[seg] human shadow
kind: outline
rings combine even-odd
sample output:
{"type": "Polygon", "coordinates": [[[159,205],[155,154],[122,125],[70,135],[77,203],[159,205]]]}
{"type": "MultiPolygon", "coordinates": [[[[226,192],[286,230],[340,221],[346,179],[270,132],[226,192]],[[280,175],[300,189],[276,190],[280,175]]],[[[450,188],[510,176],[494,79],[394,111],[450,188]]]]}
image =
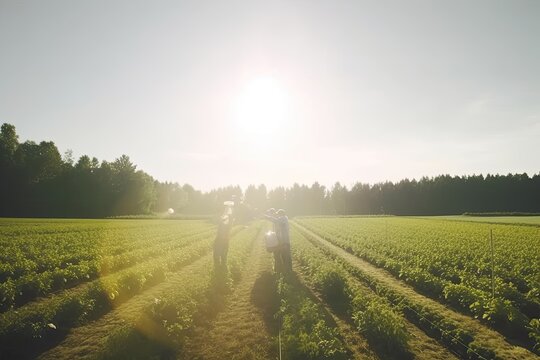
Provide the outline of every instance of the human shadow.
{"type": "Polygon", "coordinates": [[[275,315],[279,311],[280,305],[280,300],[278,292],[276,276],[267,270],[261,274],[256,280],[251,292],[251,301],[253,305],[261,311],[264,323],[267,330],[272,334],[277,334],[279,330],[279,322],[275,315]]]}

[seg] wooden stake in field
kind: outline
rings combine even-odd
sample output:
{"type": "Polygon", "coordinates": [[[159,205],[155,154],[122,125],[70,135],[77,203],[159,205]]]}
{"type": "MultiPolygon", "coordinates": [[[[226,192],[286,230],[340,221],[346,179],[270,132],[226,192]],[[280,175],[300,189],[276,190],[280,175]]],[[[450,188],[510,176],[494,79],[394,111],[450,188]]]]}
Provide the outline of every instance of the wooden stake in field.
{"type": "Polygon", "coordinates": [[[491,228],[490,230],[490,238],[491,258],[491,279],[492,295],[492,299],[494,299],[495,295],[495,291],[494,272],[494,251],[493,236],[493,232],[491,228]]]}
{"type": "Polygon", "coordinates": [[[385,240],[388,241],[388,227],[387,220],[385,217],[385,240]]]}

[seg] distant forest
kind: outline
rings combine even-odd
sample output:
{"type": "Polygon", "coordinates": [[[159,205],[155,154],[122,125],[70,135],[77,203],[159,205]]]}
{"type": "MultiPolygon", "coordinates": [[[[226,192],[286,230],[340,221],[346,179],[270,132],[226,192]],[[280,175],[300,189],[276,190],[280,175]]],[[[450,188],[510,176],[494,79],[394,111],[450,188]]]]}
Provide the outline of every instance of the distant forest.
{"type": "Polygon", "coordinates": [[[170,208],[181,214],[215,214],[221,210],[223,202],[234,196],[243,199],[243,210],[256,213],[269,207],[284,208],[291,215],[360,215],[364,214],[431,215],[460,214],[467,212],[540,212],[540,173],[530,176],[526,174],[453,176],[445,175],[417,180],[406,179],[396,183],[386,182],[372,185],[360,183],[348,188],[337,183],[330,189],[315,183],[310,186],[295,184],[291,187],[279,187],[269,190],[263,185],[251,185],[244,191],[238,186],[230,186],[203,193],[190,185],[157,181],[134,165],[128,156],[123,155],[112,162],[103,161],[84,155],[75,161],[69,151],[62,156],[54,143],[45,141],[38,143],[31,141],[20,143],[14,126],[6,123],[1,126],[0,141],[0,217],[99,217],[161,213],[170,208]]]}

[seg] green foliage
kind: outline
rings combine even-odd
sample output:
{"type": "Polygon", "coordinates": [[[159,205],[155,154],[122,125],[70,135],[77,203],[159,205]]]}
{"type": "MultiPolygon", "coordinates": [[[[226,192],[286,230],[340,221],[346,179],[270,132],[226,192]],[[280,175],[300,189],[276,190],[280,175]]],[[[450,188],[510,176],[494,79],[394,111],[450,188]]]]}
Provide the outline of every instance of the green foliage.
{"type": "MultiPolygon", "coordinates": [[[[102,355],[107,359],[108,353],[117,354],[116,348],[129,349],[126,354],[134,354],[135,358],[142,358],[137,355],[137,348],[148,358],[163,356],[177,351],[181,351],[188,336],[195,326],[202,326],[215,316],[217,309],[223,305],[223,296],[229,282],[229,273],[217,273],[218,270],[212,270],[212,257],[204,257],[198,266],[185,274],[181,279],[177,280],[176,286],[146,306],[140,318],[133,327],[120,329],[111,334],[111,341],[103,348],[102,355]],[[139,333],[144,328],[144,334],[139,333]]],[[[229,253],[229,258],[238,265],[239,271],[243,273],[248,257],[250,248],[260,233],[260,226],[256,225],[244,231],[237,232],[231,242],[229,253]]]]}
{"type": "Polygon", "coordinates": [[[351,313],[357,327],[380,353],[384,353],[394,356],[405,355],[408,350],[409,335],[406,330],[404,321],[401,315],[392,309],[388,303],[372,292],[367,293],[352,281],[347,269],[338,261],[333,261],[324,254],[317,250],[299,233],[294,228],[293,233],[295,246],[293,247],[295,258],[302,266],[303,273],[325,299],[339,311],[346,310],[351,313]]]}
{"type": "Polygon", "coordinates": [[[284,350],[288,359],[346,359],[346,351],[342,342],[339,337],[337,330],[329,326],[325,319],[323,311],[320,307],[307,297],[303,291],[282,280],[279,288],[282,300],[279,316],[282,316],[282,333],[284,350]]]}
{"type": "Polygon", "coordinates": [[[482,212],[478,213],[470,212],[466,212],[461,215],[466,216],[485,217],[510,216],[540,216],[540,213],[536,212],[532,213],[526,212],[482,212]]]}
{"type": "Polygon", "coordinates": [[[529,332],[529,336],[532,341],[533,341],[534,345],[533,349],[536,353],[536,354],[540,355],[540,319],[532,319],[529,324],[528,328],[529,332]]]}
{"type": "MultiPolygon", "coordinates": [[[[213,226],[203,222],[140,221],[103,221],[1,220],[0,245],[5,251],[0,254],[0,302],[3,313],[0,319],[0,353],[23,345],[44,343],[75,326],[83,324],[145,289],[164,280],[167,272],[176,270],[208,253],[214,234],[213,226]],[[51,295],[54,291],[66,289],[79,284],[76,289],[51,295]],[[37,302],[25,303],[44,295],[50,296],[37,302]]],[[[396,274],[401,272],[403,279],[416,287],[437,283],[444,284],[435,294],[448,303],[498,328],[530,340],[534,351],[539,352],[540,326],[538,318],[528,319],[523,310],[538,300],[535,254],[525,249],[536,244],[529,230],[513,226],[504,226],[518,241],[497,244],[506,253],[498,259],[495,299],[490,298],[489,257],[474,252],[475,242],[468,238],[463,243],[459,237],[478,236],[471,225],[462,225],[458,236],[439,239],[437,231],[430,227],[409,226],[399,220],[387,239],[382,226],[375,235],[366,234],[361,228],[347,222],[357,219],[331,219],[338,224],[320,226],[326,219],[302,219],[308,224],[336,244],[396,274]],[[514,285],[519,275],[523,277],[521,286],[514,285]]],[[[497,353],[460,324],[389,289],[368,274],[363,274],[338,256],[313,245],[308,236],[294,229],[293,252],[303,278],[316,295],[332,306],[338,304],[349,310],[359,330],[376,346],[396,357],[406,354],[408,338],[402,314],[465,358],[496,358],[497,353]]],[[[167,354],[172,348],[181,348],[188,333],[214,314],[224,294],[241,279],[253,240],[260,229],[256,226],[249,230],[237,232],[231,243],[228,271],[219,276],[211,270],[211,258],[203,258],[200,265],[178,283],[178,289],[148,305],[137,326],[148,326],[153,336],[130,329],[111,335],[110,346],[120,349],[140,344],[141,352],[126,352],[126,357],[167,354]],[[155,339],[166,338],[165,344],[155,339]]],[[[284,300],[281,307],[284,342],[291,358],[320,359],[347,358],[347,352],[334,325],[323,308],[299,285],[287,279],[281,281],[280,293],[284,300]]],[[[388,219],[374,218],[369,221],[384,222],[388,219]]]]}
{"type": "Polygon", "coordinates": [[[174,354],[170,347],[156,339],[149,338],[137,328],[126,326],[114,332],[114,334],[108,337],[104,347],[108,351],[103,351],[95,357],[100,360],[135,359],[160,359],[171,358],[174,354]]]}
{"type": "Polygon", "coordinates": [[[50,320],[50,323],[54,324],[58,328],[66,329],[71,327],[76,324],[84,321],[94,309],[96,300],[90,297],[67,297],[62,299],[56,311],[50,320]]]}
{"type": "MultiPolygon", "coordinates": [[[[443,288],[443,284],[438,278],[434,276],[430,273],[422,269],[417,268],[409,269],[404,269],[400,267],[399,277],[402,278],[413,286],[420,291],[431,296],[435,296],[439,294],[443,288]]],[[[389,268],[390,271],[394,270],[388,266],[389,261],[386,261],[385,267],[389,268]]]]}
{"type": "Polygon", "coordinates": [[[14,153],[18,145],[18,136],[16,132],[15,126],[7,123],[3,123],[1,127],[0,136],[0,143],[2,147],[2,150],[12,154],[14,153]]]}
{"type": "MultiPolygon", "coordinates": [[[[32,262],[17,262],[18,255],[14,256],[10,273],[13,277],[0,284],[4,312],[0,318],[0,354],[12,354],[8,358],[15,358],[27,349],[23,344],[31,343],[36,348],[76,325],[85,323],[131,297],[164,280],[166,272],[176,270],[210,252],[214,234],[213,227],[207,223],[198,221],[146,223],[143,228],[138,221],[28,221],[16,222],[4,220],[0,241],[12,254],[25,254],[32,262]],[[24,294],[34,293],[40,295],[52,289],[51,284],[67,285],[80,284],[77,289],[52,295],[39,301],[22,305],[18,304],[24,294]],[[62,239],[51,243],[50,238],[62,239]],[[88,244],[99,245],[95,250],[88,244]],[[106,270],[106,274],[100,274],[98,270],[106,270]],[[105,267],[99,266],[102,261],[106,263],[105,267]],[[37,274],[37,268],[45,271],[37,274]],[[24,222],[30,225],[24,229],[24,222]]],[[[5,261],[9,261],[9,253],[0,255],[5,257],[5,261]]]]}
{"type": "Polygon", "coordinates": [[[467,352],[468,358],[472,360],[482,360],[499,359],[496,355],[493,350],[487,348],[475,342],[471,342],[469,345],[469,348],[467,352]]]}
{"type": "MultiPolygon", "coordinates": [[[[15,306],[20,306],[38,297],[60,290],[66,289],[128,267],[170,251],[174,251],[190,244],[192,240],[213,234],[212,225],[199,221],[187,221],[179,223],[166,222],[136,230],[134,222],[117,221],[87,222],[70,222],[64,223],[56,221],[16,222],[4,220],[0,235],[6,238],[0,242],[6,252],[0,255],[0,261],[4,261],[2,271],[4,282],[0,283],[0,310],[6,310],[15,306]],[[154,241],[157,236],[160,240],[154,241]]],[[[146,278],[142,282],[158,280],[160,276],[146,278]]],[[[138,286],[136,282],[126,285],[133,288],[136,293],[138,286]]]]}
{"type": "MultiPolygon", "coordinates": [[[[467,309],[477,300],[482,293],[461,284],[448,284],[443,288],[443,293],[444,297],[448,303],[456,307],[456,308],[467,309]]],[[[474,309],[472,313],[475,313],[474,309]]],[[[481,309],[479,312],[481,313],[481,309]]]]}
{"type": "Polygon", "coordinates": [[[349,293],[348,284],[344,278],[344,274],[335,268],[329,265],[319,268],[314,278],[316,286],[326,300],[334,304],[342,304],[348,301],[349,297],[349,293]]]}
{"type": "MultiPolygon", "coordinates": [[[[445,317],[439,310],[395,290],[368,273],[353,265],[332,251],[324,247],[320,247],[321,252],[328,258],[333,259],[342,266],[353,276],[371,288],[380,298],[375,297],[365,292],[351,291],[355,295],[352,306],[353,308],[362,311],[373,301],[384,303],[386,299],[393,306],[394,311],[401,310],[408,319],[432,337],[439,340],[461,357],[466,358],[477,356],[468,347],[475,339],[475,332],[468,329],[467,325],[445,317]]],[[[299,258],[300,262],[304,263],[303,259],[309,258],[309,263],[313,263],[313,267],[319,267],[319,262],[315,260],[317,253],[312,251],[308,254],[303,250],[297,254],[302,254],[299,258]]],[[[304,237],[310,239],[313,243],[318,244],[318,240],[309,233],[301,231],[302,235],[295,236],[296,248],[305,242],[304,237]]],[[[474,347],[486,354],[490,354],[496,350],[484,342],[476,341],[474,347]]],[[[352,243],[348,237],[348,243],[344,242],[342,246],[346,247],[352,243]]],[[[331,240],[339,244],[334,237],[327,236],[331,240]]],[[[398,357],[404,357],[403,353],[398,357]]]]}
{"type": "Polygon", "coordinates": [[[6,281],[0,284],[0,310],[4,310],[8,308],[11,304],[15,303],[16,293],[17,295],[15,282],[11,279],[7,279],[6,281]]]}
{"type": "MultiPolygon", "coordinates": [[[[239,186],[220,188],[204,193],[187,184],[182,186],[177,183],[161,183],[137,168],[127,155],[122,155],[110,163],[83,155],[75,162],[69,154],[63,160],[54,142],[44,141],[38,142],[28,141],[20,143],[14,126],[6,123],[1,126],[0,139],[0,210],[0,216],[51,217],[103,217],[162,213],[171,208],[178,212],[193,214],[212,214],[220,211],[223,200],[230,200],[231,196],[243,197],[239,186]]],[[[539,213],[538,190],[540,186],[540,173],[531,177],[526,174],[510,174],[506,175],[477,175],[460,177],[444,175],[433,178],[425,177],[417,181],[405,179],[396,183],[387,182],[370,185],[358,183],[348,189],[337,182],[330,190],[316,182],[310,186],[295,184],[291,188],[278,187],[267,192],[265,185],[249,186],[245,193],[246,203],[252,211],[252,216],[268,206],[276,208],[287,208],[290,215],[343,215],[362,214],[431,215],[460,214],[466,212],[481,213],[504,210],[513,215],[539,213]]]]}
{"type": "Polygon", "coordinates": [[[95,218],[132,215],[148,215],[158,213],[164,213],[171,207],[178,213],[197,214],[214,214],[220,211],[224,200],[230,200],[232,196],[242,197],[242,190],[237,186],[230,186],[203,193],[186,184],[182,186],[177,183],[161,183],[143,171],[138,169],[127,155],[122,155],[111,162],[103,161],[83,155],[76,162],[68,152],[63,159],[55,144],[45,141],[38,143],[31,141],[20,143],[13,125],[3,123],[0,136],[0,216],[31,217],[86,217],[95,218]]]}
{"type": "Polygon", "coordinates": [[[529,250],[540,246],[536,227],[528,226],[485,224],[480,223],[399,218],[301,218],[298,222],[338,246],[386,270],[413,286],[415,290],[436,298],[440,298],[460,311],[472,315],[496,328],[508,337],[524,341],[528,340],[526,327],[530,319],[540,317],[540,301],[537,291],[537,275],[540,271],[540,259],[538,254],[529,250]],[[495,252],[492,259],[489,243],[489,230],[493,231],[495,252]],[[491,289],[492,260],[495,266],[493,270],[494,275],[495,299],[492,299],[491,289]]]}
{"type": "MultiPolygon", "coordinates": [[[[406,353],[408,346],[409,335],[406,329],[403,319],[396,314],[388,305],[383,302],[372,301],[362,310],[355,310],[353,313],[353,318],[360,332],[364,334],[369,341],[390,354],[395,354],[406,353]]],[[[363,304],[359,308],[364,308],[363,304]]],[[[365,300],[361,298],[360,302],[365,300]]]]}

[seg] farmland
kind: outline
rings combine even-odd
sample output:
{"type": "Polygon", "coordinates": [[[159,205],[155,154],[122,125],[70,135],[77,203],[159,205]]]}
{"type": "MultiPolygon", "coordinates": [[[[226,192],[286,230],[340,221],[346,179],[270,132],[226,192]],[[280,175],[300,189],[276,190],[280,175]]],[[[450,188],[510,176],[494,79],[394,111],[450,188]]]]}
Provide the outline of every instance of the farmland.
{"type": "Polygon", "coordinates": [[[0,219],[0,357],[56,359],[87,358],[109,359],[122,358],[276,359],[281,349],[283,359],[492,359],[536,359],[540,351],[540,230],[533,219],[528,225],[498,223],[490,221],[455,221],[451,218],[360,217],[304,217],[290,220],[294,273],[284,277],[273,275],[271,254],[264,250],[263,233],[271,226],[262,220],[236,226],[232,229],[227,270],[213,268],[212,249],[216,226],[207,220],[87,220],[0,219]]]}
{"type": "Polygon", "coordinates": [[[488,223],[503,223],[517,225],[540,225],[540,216],[473,216],[455,215],[453,216],[439,216],[425,217],[432,219],[448,220],[463,221],[470,221],[488,223]]]}

